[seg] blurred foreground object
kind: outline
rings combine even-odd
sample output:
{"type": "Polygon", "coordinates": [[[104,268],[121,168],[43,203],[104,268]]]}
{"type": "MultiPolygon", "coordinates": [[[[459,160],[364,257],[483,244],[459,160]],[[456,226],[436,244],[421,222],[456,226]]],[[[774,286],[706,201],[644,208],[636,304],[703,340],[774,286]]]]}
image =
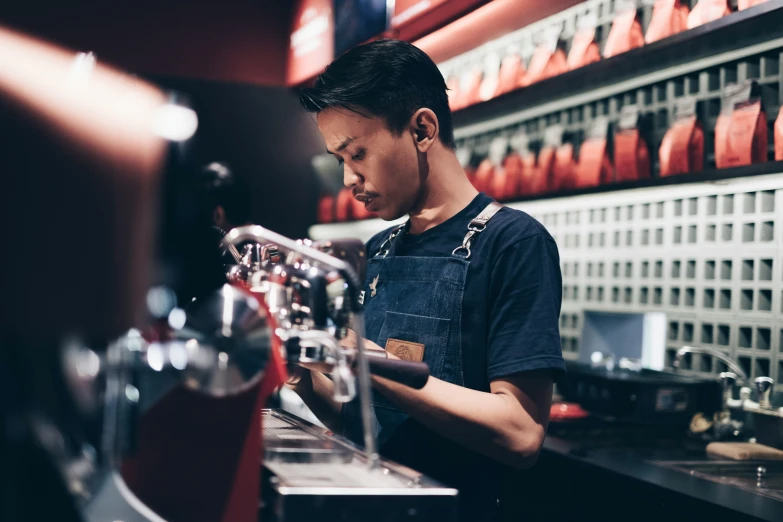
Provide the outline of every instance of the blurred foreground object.
{"type": "Polygon", "coordinates": [[[166,155],[167,139],[184,140],[195,132],[197,121],[194,111],[168,103],[166,95],[151,85],[96,62],[93,55],[70,52],[0,26],[0,159],[4,185],[0,193],[4,234],[9,244],[0,260],[3,296],[0,324],[0,387],[6,399],[0,411],[2,467],[0,473],[0,519],[6,521],[29,520],[79,520],[71,495],[79,482],[63,479],[64,464],[79,454],[87,467],[95,464],[95,448],[100,428],[91,409],[89,382],[97,376],[96,364],[77,364],[83,388],[74,388],[64,374],[63,347],[69,342],[106,349],[108,342],[142,320],[152,258],[153,228],[157,205],[156,188],[166,155]],[[30,253],[46,249],[47,263],[32,257],[30,253]]]}
{"type": "Polygon", "coordinates": [[[17,277],[30,271],[30,257],[25,255],[3,256],[0,267],[11,285],[10,314],[3,314],[2,332],[48,340],[77,330],[81,335],[111,338],[126,330],[139,319],[150,266],[157,176],[163,164],[166,144],[156,130],[166,130],[172,109],[176,120],[177,108],[167,105],[165,96],[155,87],[97,63],[91,55],[75,54],[0,27],[0,97],[4,145],[0,150],[6,186],[0,195],[7,217],[2,221],[8,229],[7,237],[18,237],[18,253],[30,252],[44,243],[55,259],[49,277],[17,277]]]}
{"type": "MultiPolygon", "coordinates": [[[[113,470],[119,468],[128,488],[159,515],[170,521],[251,522],[258,519],[259,479],[261,456],[260,414],[268,395],[286,379],[279,339],[273,335],[274,321],[264,305],[246,290],[225,285],[219,290],[184,307],[181,321],[170,320],[169,341],[144,343],[140,347],[141,359],[128,352],[129,363],[109,374],[109,382],[120,382],[120,391],[131,385],[138,390],[138,400],[131,404],[120,394],[111,402],[107,397],[107,413],[112,406],[121,415],[124,410],[131,410],[118,418],[116,435],[104,444],[114,452],[113,470]]],[[[89,521],[112,520],[119,513],[88,506],[89,521]]]]}

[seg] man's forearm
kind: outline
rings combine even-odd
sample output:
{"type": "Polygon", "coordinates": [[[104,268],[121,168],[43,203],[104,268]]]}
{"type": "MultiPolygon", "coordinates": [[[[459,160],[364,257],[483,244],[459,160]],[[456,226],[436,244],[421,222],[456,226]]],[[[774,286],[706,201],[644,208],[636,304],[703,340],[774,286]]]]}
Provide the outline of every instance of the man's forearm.
{"type": "Polygon", "coordinates": [[[520,403],[520,399],[502,389],[495,393],[480,392],[462,387],[431,377],[423,390],[416,390],[379,377],[373,377],[373,386],[399,406],[415,419],[432,430],[465,446],[496,460],[519,467],[527,467],[534,462],[543,442],[551,399],[551,381],[537,394],[541,400],[522,397],[521,402],[526,403],[524,408],[520,403]],[[546,412],[538,412],[542,401],[547,408],[546,412]],[[549,399],[545,398],[548,387],[549,399]]]}
{"type": "Polygon", "coordinates": [[[328,428],[333,431],[338,433],[342,431],[341,416],[341,404],[333,400],[333,382],[320,372],[310,371],[301,380],[297,385],[291,387],[300,397],[316,417],[328,428]]]}

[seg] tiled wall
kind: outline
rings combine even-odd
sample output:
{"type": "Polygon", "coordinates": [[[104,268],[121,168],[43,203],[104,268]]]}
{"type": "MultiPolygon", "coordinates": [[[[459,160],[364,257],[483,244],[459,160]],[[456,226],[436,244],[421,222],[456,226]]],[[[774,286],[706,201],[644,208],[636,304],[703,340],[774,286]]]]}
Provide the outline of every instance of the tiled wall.
{"type": "MultiPolygon", "coordinates": [[[[584,310],[623,311],[664,311],[667,315],[667,365],[679,347],[690,344],[712,346],[735,358],[750,376],[771,376],[783,384],[783,322],[780,317],[783,306],[783,175],[769,175],[712,183],[678,185],[510,204],[538,218],[556,239],[560,250],[563,279],[563,300],[561,323],[563,350],[567,357],[574,358],[578,350],[584,310]]],[[[709,357],[695,355],[683,361],[683,368],[706,373],[725,371],[724,364],[709,357]]]]}

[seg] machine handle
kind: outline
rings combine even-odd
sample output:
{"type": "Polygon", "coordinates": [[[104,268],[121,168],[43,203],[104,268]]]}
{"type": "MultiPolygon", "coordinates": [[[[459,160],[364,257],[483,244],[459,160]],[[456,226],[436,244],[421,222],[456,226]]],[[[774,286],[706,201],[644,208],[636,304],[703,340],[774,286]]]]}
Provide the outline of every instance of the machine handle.
{"type": "Polygon", "coordinates": [[[770,398],[774,385],[774,380],[769,377],[757,377],[754,382],[758,396],[758,401],[760,409],[771,409],[770,398]]]}
{"type": "Polygon", "coordinates": [[[422,362],[415,362],[375,357],[368,357],[369,369],[372,374],[377,376],[386,378],[415,389],[422,389],[427,383],[429,376],[429,368],[427,364],[422,362]]]}

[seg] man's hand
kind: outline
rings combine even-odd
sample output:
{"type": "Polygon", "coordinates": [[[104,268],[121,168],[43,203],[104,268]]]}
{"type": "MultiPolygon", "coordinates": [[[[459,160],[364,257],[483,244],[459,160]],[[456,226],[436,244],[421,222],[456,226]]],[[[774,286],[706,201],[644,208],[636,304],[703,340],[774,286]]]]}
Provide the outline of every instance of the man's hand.
{"type": "MultiPolygon", "coordinates": [[[[348,330],[348,335],[340,341],[340,345],[351,352],[348,358],[349,364],[354,367],[356,356],[357,335],[352,330],[348,330]]],[[[310,363],[306,362],[298,363],[298,368],[328,374],[332,369],[332,365],[322,362],[310,363]]],[[[383,353],[385,357],[391,359],[399,359],[392,354],[387,352],[371,341],[364,339],[364,346],[366,352],[374,352],[376,356],[383,353]]]]}
{"type": "MultiPolygon", "coordinates": [[[[300,363],[289,368],[289,379],[286,384],[298,394],[319,420],[335,432],[340,432],[340,414],[342,405],[333,400],[333,383],[325,374],[330,372],[332,368],[324,363],[300,363]]],[[[357,338],[355,332],[348,330],[348,334],[340,343],[344,348],[355,349],[357,338]]],[[[382,352],[389,358],[396,358],[371,341],[364,340],[364,349],[382,352]]]]}
{"type": "Polygon", "coordinates": [[[284,384],[296,392],[296,388],[307,385],[310,380],[310,373],[308,369],[298,364],[287,364],[287,372],[288,378],[284,384]]]}
{"type": "Polygon", "coordinates": [[[301,365],[289,365],[289,378],[285,384],[296,393],[319,420],[332,431],[339,433],[341,429],[341,404],[333,400],[334,392],[332,381],[324,374],[316,370],[311,370],[301,365]]]}
{"type": "MultiPolygon", "coordinates": [[[[367,339],[363,339],[363,345],[366,351],[382,352],[386,354],[386,358],[393,359],[399,359],[399,358],[379,346],[375,343],[367,339]]],[[[355,332],[349,329],[346,337],[340,341],[340,345],[346,348],[356,350],[357,344],[357,336],[355,332]]]]}

